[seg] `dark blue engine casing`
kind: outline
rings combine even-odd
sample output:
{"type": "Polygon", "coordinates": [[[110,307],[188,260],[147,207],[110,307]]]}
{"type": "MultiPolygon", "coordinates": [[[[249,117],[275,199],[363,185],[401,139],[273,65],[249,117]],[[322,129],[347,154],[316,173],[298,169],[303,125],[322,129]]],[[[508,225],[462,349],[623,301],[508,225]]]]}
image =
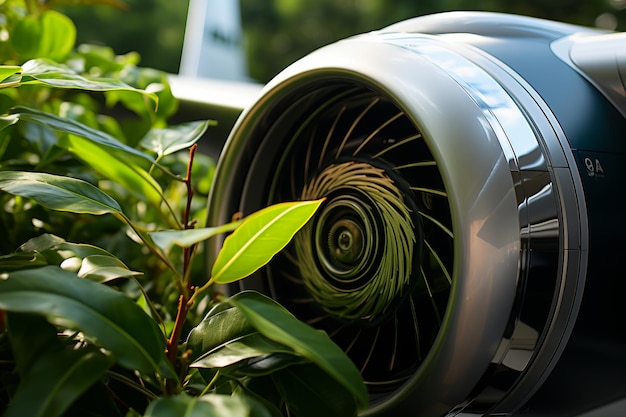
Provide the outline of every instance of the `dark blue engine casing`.
{"type": "MultiPolygon", "coordinates": [[[[403,25],[411,26],[415,32],[436,34],[451,33],[471,33],[481,35],[468,42],[488,53],[511,68],[533,87],[552,111],[572,150],[582,182],[587,209],[589,233],[589,253],[584,294],[572,336],[555,369],[533,400],[522,409],[519,415],[576,415],[622,398],[626,395],[626,333],[624,325],[625,315],[621,310],[626,292],[626,281],[619,260],[623,251],[619,243],[626,234],[626,221],[624,215],[626,172],[619,167],[626,161],[626,96],[623,85],[615,88],[618,92],[613,103],[584,72],[584,68],[578,68],[569,55],[571,42],[562,38],[581,33],[581,28],[567,27],[529,19],[510,24],[495,17],[475,15],[459,19],[449,15],[433,19],[425,18],[399,24],[394,28],[402,30],[403,25]],[[490,20],[486,28],[484,19],[490,20]]],[[[620,53],[623,72],[626,53],[626,38],[621,36],[621,43],[612,44],[615,62],[613,70],[618,70],[620,53]]]]}
{"type": "Polygon", "coordinates": [[[209,205],[209,224],[221,224],[239,210],[245,214],[279,201],[327,197],[327,203],[285,256],[240,285],[271,294],[299,317],[328,331],[362,370],[372,396],[368,416],[518,415],[523,416],[574,416],[626,396],[626,314],[623,309],[626,280],[622,267],[626,171],[619,168],[626,160],[626,36],[552,22],[503,14],[455,12],[417,18],[330,45],[293,64],[266,86],[258,100],[241,115],[222,152],[209,205]],[[335,231],[367,242],[352,259],[335,247],[335,231]],[[391,288],[385,305],[379,296],[381,285],[391,288]],[[384,184],[379,191],[366,184],[384,184]],[[389,260],[393,267],[378,267],[389,260]]]}

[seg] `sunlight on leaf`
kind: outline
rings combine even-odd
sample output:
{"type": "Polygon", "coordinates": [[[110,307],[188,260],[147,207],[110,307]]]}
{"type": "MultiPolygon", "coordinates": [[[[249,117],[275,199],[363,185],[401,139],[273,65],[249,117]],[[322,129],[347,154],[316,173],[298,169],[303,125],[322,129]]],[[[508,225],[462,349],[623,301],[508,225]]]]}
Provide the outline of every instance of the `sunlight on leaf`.
{"type": "Polygon", "coordinates": [[[8,115],[0,116],[0,130],[1,130],[18,122],[19,120],[19,116],[12,114],[13,115],[8,115]]]}
{"type": "Polygon", "coordinates": [[[254,332],[254,329],[248,321],[243,313],[225,303],[221,303],[212,308],[198,325],[191,330],[187,340],[187,346],[191,351],[189,357],[192,362],[196,359],[226,342],[236,339],[254,332]]]}
{"type": "Polygon", "coordinates": [[[181,416],[190,417],[271,417],[271,414],[267,411],[255,401],[241,395],[220,395],[216,394],[206,395],[199,397],[192,397],[186,394],[181,394],[174,396],[160,398],[150,403],[143,417],[177,417],[181,416]]]}
{"type": "Polygon", "coordinates": [[[116,201],[94,186],[84,181],[72,178],[43,173],[31,172],[3,171],[0,174],[0,189],[11,194],[31,198],[40,204],[54,210],[97,215],[110,213],[117,214],[121,213],[121,208],[116,201]]]}
{"type": "Polygon", "coordinates": [[[130,270],[122,261],[112,256],[96,255],[92,255],[84,258],[77,273],[79,277],[84,278],[101,283],[120,278],[133,278],[131,277],[142,275],[142,273],[130,270]]]}
{"type": "Polygon", "coordinates": [[[129,192],[138,198],[149,202],[155,207],[159,207],[163,199],[163,192],[159,184],[148,172],[138,165],[131,162],[122,155],[115,155],[115,152],[103,152],[102,146],[83,137],[72,135],[68,135],[67,140],[65,144],[67,149],[103,176],[113,181],[123,187],[129,192]]]}
{"type": "Polygon", "coordinates": [[[18,116],[20,120],[28,121],[39,124],[48,128],[75,135],[85,139],[96,144],[104,150],[108,150],[112,152],[119,151],[145,160],[151,164],[155,162],[152,157],[121,142],[103,131],[97,130],[71,119],[65,118],[48,113],[39,110],[26,107],[19,106],[12,109],[12,113],[18,116]]]}
{"type": "Polygon", "coordinates": [[[285,247],[297,232],[313,215],[323,201],[322,199],[314,201],[279,203],[256,212],[245,218],[242,223],[231,235],[226,238],[223,246],[216,259],[212,269],[212,281],[223,284],[233,282],[248,276],[270,261],[273,256],[285,247]]]}
{"type": "Polygon", "coordinates": [[[291,348],[298,354],[312,362],[332,377],[355,397],[360,409],[366,409],[368,402],[368,393],[363,382],[359,371],[352,362],[336,344],[330,339],[326,333],[315,329],[300,321],[275,301],[256,292],[250,291],[245,291],[231,297],[228,302],[238,308],[258,331],[266,337],[291,348]]]}
{"type": "Polygon", "coordinates": [[[89,77],[83,76],[67,66],[45,59],[34,59],[25,63],[22,67],[23,71],[22,76],[22,84],[40,84],[58,88],[90,90],[91,91],[125,91],[140,94],[150,99],[156,109],[158,99],[156,94],[132,87],[125,83],[117,79],[89,77]]]}
{"type": "Polygon", "coordinates": [[[164,251],[169,251],[174,245],[186,248],[220,234],[232,231],[242,223],[238,221],[215,227],[193,229],[181,230],[167,230],[155,232],[150,232],[149,234],[155,244],[164,251]]]}
{"type": "Polygon", "coordinates": [[[12,66],[2,65],[0,68],[0,88],[13,87],[19,84],[21,77],[22,68],[19,66],[12,66]]]}
{"type": "Polygon", "coordinates": [[[20,66],[6,65],[0,65],[0,80],[4,80],[16,74],[18,74],[22,72],[22,67],[20,66]]]}
{"type": "MultiPolygon", "coordinates": [[[[279,353],[287,354],[291,356],[295,356],[293,350],[284,345],[275,342],[266,338],[259,333],[253,333],[224,343],[218,347],[204,354],[190,365],[191,367],[208,368],[220,368],[227,367],[247,359],[263,357],[279,353]]],[[[292,364],[292,361],[287,364],[292,364]]]]}
{"type": "Polygon", "coordinates": [[[196,121],[161,129],[153,129],[148,132],[140,142],[140,145],[144,148],[155,152],[159,158],[190,147],[198,141],[210,126],[215,124],[215,122],[209,121],[196,121]]]}

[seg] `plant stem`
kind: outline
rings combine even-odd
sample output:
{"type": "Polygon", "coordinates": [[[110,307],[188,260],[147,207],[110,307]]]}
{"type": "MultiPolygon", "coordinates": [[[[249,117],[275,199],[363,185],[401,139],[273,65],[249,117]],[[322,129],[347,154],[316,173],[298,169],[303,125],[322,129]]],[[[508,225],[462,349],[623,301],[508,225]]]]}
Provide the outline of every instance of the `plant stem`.
{"type": "Polygon", "coordinates": [[[174,326],[166,347],[166,354],[169,361],[175,369],[177,355],[178,343],[183,329],[183,325],[190,307],[187,298],[184,294],[181,294],[179,298],[178,310],[174,326]]]}
{"type": "MultiPolygon", "coordinates": [[[[197,148],[197,144],[195,144],[190,147],[189,152],[190,153],[186,176],[184,180],[187,190],[187,200],[185,209],[183,215],[183,224],[185,229],[191,229],[195,226],[190,221],[192,202],[194,193],[191,181],[192,173],[192,169],[195,152],[197,148]]],[[[191,266],[193,254],[197,245],[193,245],[189,247],[183,248],[183,284],[191,293],[192,287],[190,276],[191,266]]]]}
{"type": "MultiPolygon", "coordinates": [[[[190,300],[190,296],[193,292],[193,285],[191,281],[191,274],[192,260],[196,245],[191,246],[183,249],[183,260],[182,283],[183,290],[179,297],[179,302],[174,326],[166,347],[166,355],[173,368],[176,369],[176,362],[179,342],[187,315],[190,309],[193,304],[193,300],[190,300]]],[[[190,154],[189,162],[187,168],[187,173],[184,182],[187,188],[187,200],[183,215],[183,225],[184,229],[190,229],[195,226],[190,222],[193,194],[193,187],[191,182],[193,161],[198,144],[193,144],[189,150],[190,154]]]]}

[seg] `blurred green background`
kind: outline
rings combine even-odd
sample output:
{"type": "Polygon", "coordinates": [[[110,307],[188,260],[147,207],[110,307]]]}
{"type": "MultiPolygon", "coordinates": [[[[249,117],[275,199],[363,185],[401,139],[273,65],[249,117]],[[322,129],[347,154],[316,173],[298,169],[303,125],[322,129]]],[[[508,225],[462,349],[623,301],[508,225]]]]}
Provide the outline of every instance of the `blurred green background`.
{"type": "MultiPolygon", "coordinates": [[[[284,67],[316,48],[348,36],[377,29],[407,18],[438,12],[456,10],[481,10],[513,13],[590,26],[596,26],[622,31],[626,31],[626,0],[531,0],[521,1],[499,0],[250,0],[241,0],[240,4],[248,71],[251,78],[264,83],[284,67]]],[[[133,50],[140,53],[142,66],[151,67],[177,74],[179,68],[189,0],[126,0],[127,10],[105,5],[89,7],[67,7],[64,11],[74,19],[78,28],[79,41],[112,46],[119,55],[133,50]]]]}

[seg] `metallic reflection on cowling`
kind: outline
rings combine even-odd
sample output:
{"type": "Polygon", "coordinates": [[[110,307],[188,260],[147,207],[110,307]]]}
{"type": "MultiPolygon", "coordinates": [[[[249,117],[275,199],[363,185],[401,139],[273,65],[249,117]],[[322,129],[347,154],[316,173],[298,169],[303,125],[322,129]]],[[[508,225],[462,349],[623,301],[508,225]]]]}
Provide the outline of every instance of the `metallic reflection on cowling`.
{"type": "MultiPolygon", "coordinates": [[[[626,145],[619,133],[626,131],[623,75],[626,71],[626,46],[626,37],[611,36],[606,49],[601,33],[575,26],[515,16],[484,13],[451,13],[417,18],[321,48],[290,66],[266,86],[258,100],[241,115],[220,157],[209,205],[209,225],[224,223],[236,212],[249,213],[269,204],[284,201],[327,198],[312,220],[268,267],[240,285],[268,293],[303,320],[327,332],[361,370],[372,398],[367,416],[510,415],[526,405],[569,351],[589,334],[596,334],[598,306],[585,307],[583,294],[594,303],[619,295],[593,283],[620,267],[610,255],[626,233],[623,221],[604,228],[602,213],[588,211],[598,193],[626,182],[618,168],[607,174],[604,163],[617,167],[617,155],[626,155],[626,145]],[[601,63],[618,63],[606,71],[591,64],[598,54],[601,63]],[[598,245],[593,253],[588,249],[591,241],[598,245]]],[[[619,204],[602,206],[614,218],[625,197],[619,204]]]]}

